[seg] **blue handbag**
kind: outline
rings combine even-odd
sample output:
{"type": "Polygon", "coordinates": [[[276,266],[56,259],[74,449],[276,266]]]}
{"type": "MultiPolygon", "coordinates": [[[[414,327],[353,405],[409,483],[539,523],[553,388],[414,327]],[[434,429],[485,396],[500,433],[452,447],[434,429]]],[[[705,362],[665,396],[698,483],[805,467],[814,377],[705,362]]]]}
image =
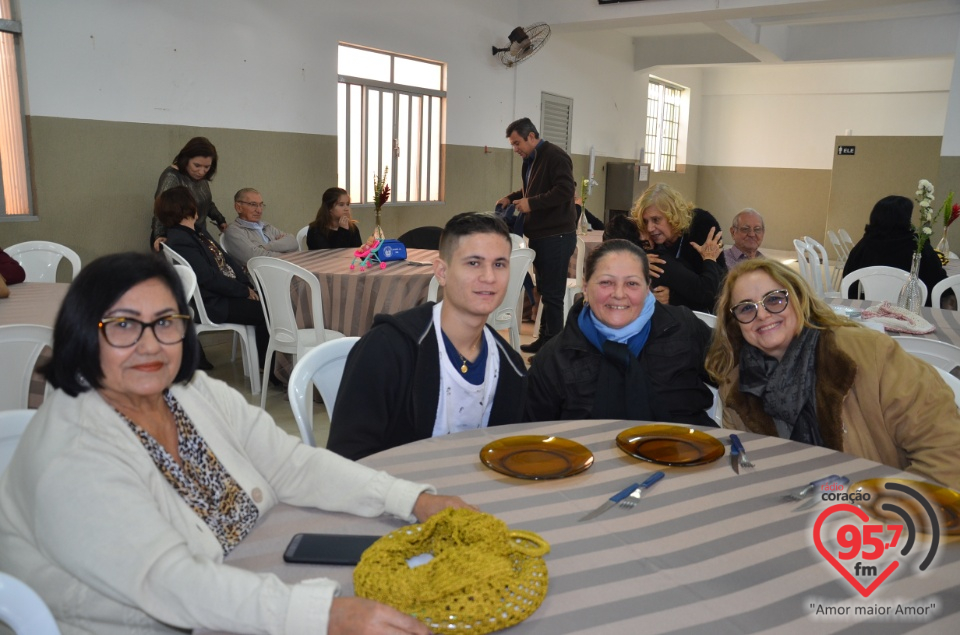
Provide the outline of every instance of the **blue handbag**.
{"type": "Polygon", "coordinates": [[[386,262],[402,260],[406,260],[407,256],[407,251],[405,245],[398,240],[394,239],[385,239],[380,246],[378,252],[378,258],[380,262],[386,262]]]}

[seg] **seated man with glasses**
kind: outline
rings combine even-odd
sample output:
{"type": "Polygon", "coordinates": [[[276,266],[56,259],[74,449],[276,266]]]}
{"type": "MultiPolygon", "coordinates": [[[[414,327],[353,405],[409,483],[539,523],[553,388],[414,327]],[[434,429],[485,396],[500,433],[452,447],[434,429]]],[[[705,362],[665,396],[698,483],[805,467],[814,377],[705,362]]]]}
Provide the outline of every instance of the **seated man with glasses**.
{"type": "Polygon", "coordinates": [[[737,264],[742,261],[764,256],[759,250],[763,240],[765,229],[762,217],[757,211],[751,208],[745,208],[733,218],[730,229],[734,244],[724,251],[724,258],[728,269],[732,269],[737,264]]]}
{"type": "Polygon", "coordinates": [[[252,188],[242,188],[234,195],[234,202],[238,217],[227,228],[224,233],[224,247],[233,256],[245,264],[251,258],[257,256],[275,256],[282,253],[296,252],[300,249],[295,235],[284,232],[273,226],[262,221],[262,216],[267,207],[258,191],[252,188]]]}

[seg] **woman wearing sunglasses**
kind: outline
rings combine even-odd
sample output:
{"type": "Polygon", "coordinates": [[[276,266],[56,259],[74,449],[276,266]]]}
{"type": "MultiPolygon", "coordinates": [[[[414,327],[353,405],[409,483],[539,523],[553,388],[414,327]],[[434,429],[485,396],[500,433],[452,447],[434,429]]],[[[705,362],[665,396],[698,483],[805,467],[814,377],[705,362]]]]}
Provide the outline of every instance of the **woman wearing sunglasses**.
{"type": "Polygon", "coordinates": [[[815,297],[799,275],[777,261],[758,259],[743,262],[729,272],[717,303],[718,320],[705,367],[720,388],[724,427],[770,435],[841,451],[927,476],[953,488],[960,488],[960,417],[953,393],[933,367],[903,351],[895,341],[884,334],[861,327],[832,311],[830,307],[815,297]]]}

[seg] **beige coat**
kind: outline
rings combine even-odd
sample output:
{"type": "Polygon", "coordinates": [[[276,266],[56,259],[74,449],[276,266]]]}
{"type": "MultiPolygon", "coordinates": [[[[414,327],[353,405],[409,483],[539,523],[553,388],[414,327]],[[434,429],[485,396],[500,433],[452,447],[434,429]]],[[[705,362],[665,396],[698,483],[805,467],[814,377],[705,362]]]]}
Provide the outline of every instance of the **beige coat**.
{"type": "MultiPolygon", "coordinates": [[[[889,336],[861,327],[843,327],[823,331],[819,339],[816,364],[816,408],[822,436],[826,447],[920,474],[955,489],[960,489],[960,417],[953,393],[934,368],[906,352],[889,336]]],[[[739,391],[739,366],[735,366],[720,386],[724,427],[777,436],[774,421],[763,409],[759,398],[739,391]]]]}

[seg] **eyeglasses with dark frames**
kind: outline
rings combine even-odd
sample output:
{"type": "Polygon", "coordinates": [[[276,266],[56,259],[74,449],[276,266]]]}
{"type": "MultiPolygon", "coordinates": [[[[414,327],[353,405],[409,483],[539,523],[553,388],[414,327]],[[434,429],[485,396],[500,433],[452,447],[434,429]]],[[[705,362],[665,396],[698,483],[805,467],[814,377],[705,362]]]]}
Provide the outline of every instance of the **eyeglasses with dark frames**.
{"type": "Polygon", "coordinates": [[[764,233],[765,229],[764,227],[758,227],[740,226],[736,228],[739,233],[748,235],[752,233],[752,234],[757,235],[764,233]]]}
{"type": "Polygon", "coordinates": [[[140,340],[145,329],[150,328],[153,332],[155,339],[162,344],[176,344],[183,341],[186,335],[188,322],[193,318],[180,314],[174,314],[161,317],[149,323],[131,317],[114,317],[102,319],[98,325],[108,344],[116,348],[127,348],[136,345],[140,340]]]}
{"type": "Polygon", "coordinates": [[[242,201],[237,201],[238,203],[252,207],[258,209],[267,209],[267,204],[262,202],[258,203],[246,201],[240,200],[242,201]]]}
{"type": "Polygon", "coordinates": [[[761,304],[767,312],[771,314],[778,314],[782,312],[787,308],[789,301],[789,292],[783,288],[778,290],[773,290],[763,295],[758,302],[750,301],[743,301],[733,306],[730,311],[738,322],[745,324],[753,322],[757,318],[761,304]]]}

